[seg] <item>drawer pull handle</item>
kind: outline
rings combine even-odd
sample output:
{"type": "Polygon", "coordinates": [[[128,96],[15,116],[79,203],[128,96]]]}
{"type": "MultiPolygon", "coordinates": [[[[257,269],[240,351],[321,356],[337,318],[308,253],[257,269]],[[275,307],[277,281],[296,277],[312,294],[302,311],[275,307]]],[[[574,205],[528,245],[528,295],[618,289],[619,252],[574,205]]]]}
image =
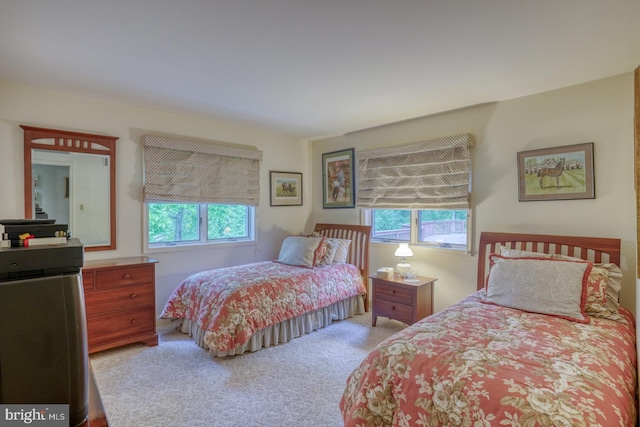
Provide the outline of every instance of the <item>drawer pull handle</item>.
{"type": "Polygon", "coordinates": [[[131,299],[133,299],[137,298],[138,295],[136,293],[132,293],[130,296],[131,299]]]}
{"type": "Polygon", "coordinates": [[[131,275],[127,273],[126,272],[123,276],[123,278],[128,280],[129,279],[131,278],[131,275]]]}
{"type": "Polygon", "coordinates": [[[396,307],[394,306],[392,306],[392,311],[395,311],[396,309],[396,307]]]}
{"type": "Polygon", "coordinates": [[[133,324],[137,324],[135,323],[137,322],[135,318],[133,320],[132,318],[130,322],[133,326],[133,324]]]}
{"type": "Polygon", "coordinates": [[[396,290],[392,290],[392,294],[396,294],[396,290]]]}

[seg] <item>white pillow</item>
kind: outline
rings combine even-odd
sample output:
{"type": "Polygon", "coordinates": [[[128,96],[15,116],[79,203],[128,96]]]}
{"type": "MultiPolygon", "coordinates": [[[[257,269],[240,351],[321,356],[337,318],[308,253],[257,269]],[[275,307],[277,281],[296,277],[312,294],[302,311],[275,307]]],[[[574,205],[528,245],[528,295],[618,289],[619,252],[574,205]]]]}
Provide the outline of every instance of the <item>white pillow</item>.
{"type": "Polygon", "coordinates": [[[324,238],[322,237],[288,236],[283,242],[278,259],[277,261],[284,264],[314,268],[318,260],[318,250],[324,238]]]}
{"type": "Polygon", "coordinates": [[[586,288],[587,278],[592,268],[592,264],[586,260],[582,262],[547,259],[517,258],[506,258],[499,255],[491,255],[490,259],[493,265],[490,271],[485,298],[485,302],[518,309],[525,311],[546,314],[581,323],[589,323],[589,319],[584,310],[586,302],[586,288]]]}
{"type": "Polygon", "coordinates": [[[348,257],[350,244],[351,244],[351,240],[345,239],[329,238],[328,241],[335,243],[338,247],[334,256],[333,263],[346,263],[348,257]]]}

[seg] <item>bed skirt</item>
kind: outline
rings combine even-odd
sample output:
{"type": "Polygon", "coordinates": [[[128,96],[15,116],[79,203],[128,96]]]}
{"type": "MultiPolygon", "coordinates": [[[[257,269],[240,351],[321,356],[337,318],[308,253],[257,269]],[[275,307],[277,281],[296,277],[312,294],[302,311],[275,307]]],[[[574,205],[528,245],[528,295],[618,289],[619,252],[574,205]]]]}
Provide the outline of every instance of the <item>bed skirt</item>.
{"type": "Polygon", "coordinates": [[[243,354],[247,351],[253,352],[271,346],[287,342],[302,335],[307,334],[330,324],[336,320],[341,320],[351,317],[356,314],[365,314],[364,301],[365,296],[359,295],[335,303],[327,307],[301,315],[292,319],[281,322],[269,327],[256,331],[248,342],[228,351],[218,351],[214,349],[208,349],[204,342],[205,331],[196,324],[187,319],[183,319],[180,329],[183,333],[189,334],[200,347],[207,349],[213,357],[223,357],[243,354]]]}

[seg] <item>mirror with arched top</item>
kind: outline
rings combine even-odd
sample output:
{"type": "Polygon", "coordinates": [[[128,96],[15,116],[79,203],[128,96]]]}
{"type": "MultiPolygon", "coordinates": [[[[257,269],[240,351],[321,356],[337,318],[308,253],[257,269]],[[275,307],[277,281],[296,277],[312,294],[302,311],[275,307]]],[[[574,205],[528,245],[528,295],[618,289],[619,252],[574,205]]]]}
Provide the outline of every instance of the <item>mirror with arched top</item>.
{"type": "Polygon", "coordinates": [[[80,239],[87,251],[116,250],[116,200],[115,195],[116,137],[34,127],[21,125],[24,133],[25,218],[38,218],[55,219],[57,223],[68,224],[71,235],[80,239]]]}

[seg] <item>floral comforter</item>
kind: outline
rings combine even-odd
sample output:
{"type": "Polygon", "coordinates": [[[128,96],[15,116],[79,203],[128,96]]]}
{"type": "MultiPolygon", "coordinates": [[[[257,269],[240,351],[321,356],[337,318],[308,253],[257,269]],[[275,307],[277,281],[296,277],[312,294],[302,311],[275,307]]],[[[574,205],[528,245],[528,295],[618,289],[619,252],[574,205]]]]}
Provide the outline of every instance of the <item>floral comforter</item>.
{"type": "Polygon", "coordinates": [[[626,320],[621,322],[592,317],[590,324],[581,324],[557,318],[481,303],[482,290],[437,314],[421,321],[387,339],[374,349],[348,379],[340,407],[346,426],[364,426],[383,425],[408,426],[636,426],[636,363],[635,328],[632,315],[624,309],[620,309],[626,320]]]}
{"type": "Polygon", "coordinates": [[[222,352],[230,350],[249,341],[255,331],[315,310],[321,309],[341,300],[367,292],[358,268],[351,264],[337,264],[312,269],[287,265],[276,262],[259,262],[249,264],[200,272],[187,278],[176,288],[163,309],[162,318],[187,319],[197,324],[205,333],[204,341],[208,348],[222,352]]]}

